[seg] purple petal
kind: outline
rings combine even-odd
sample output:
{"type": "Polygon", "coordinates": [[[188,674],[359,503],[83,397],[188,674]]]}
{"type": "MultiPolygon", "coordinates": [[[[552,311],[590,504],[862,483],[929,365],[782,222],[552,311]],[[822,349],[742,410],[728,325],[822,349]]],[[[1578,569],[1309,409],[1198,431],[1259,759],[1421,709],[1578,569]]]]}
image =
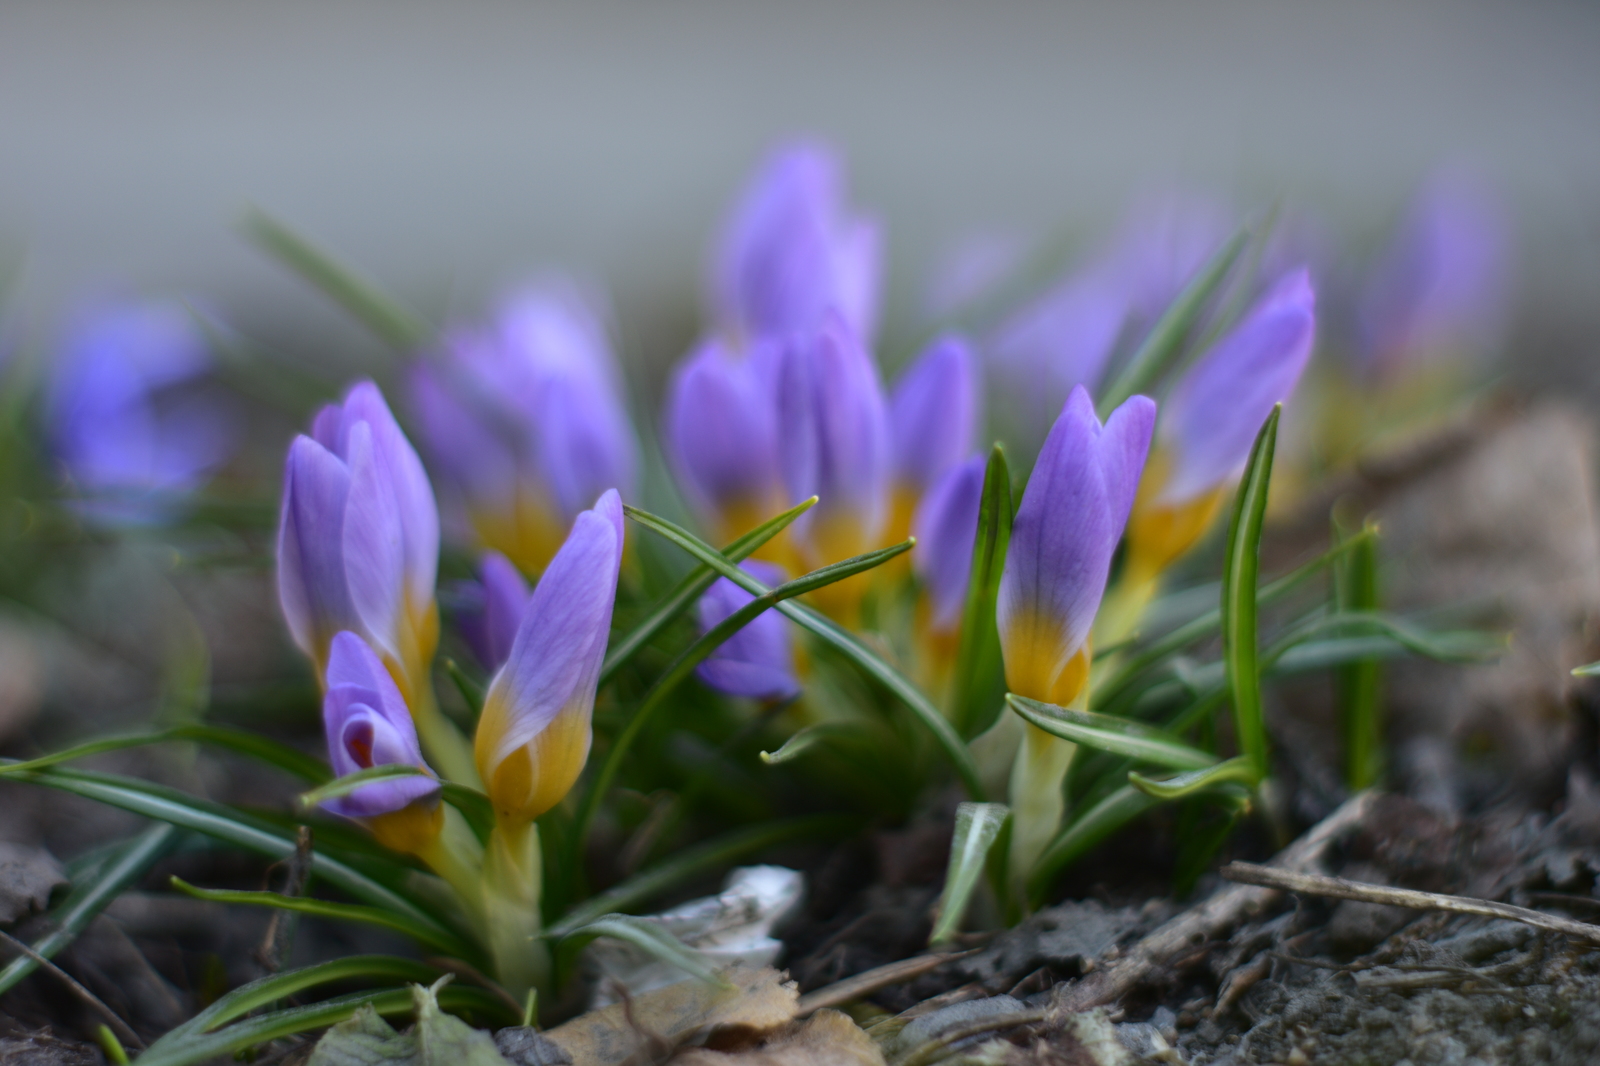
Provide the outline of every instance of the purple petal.
{"type": "Polygon", "coordinates": [[[1057,646],[1048,649],[1059,671],[1086,641],[1106,585],[1110,564],[1130,511],[1148,449],[1155,416],[1155,403],[1138,395],[1121,405],[1102,428],[1086,389],[1075,388],[1041,451],[1016,516],[1000,588],[997,618],[1004,648],[1014,648],[1024,630],[1040,622],[1057,646]]]}
{"type": "Polygon", "coordinates": [[[932,610],[932,629],[948,633],[959,627],[966,599],[985,476],[985,459],[975,456],[949,469],[925,496],[914,515],[912,529],[918,542],[911,556],[917,573],[927,590],[932,610]]]}
{"type": "MultiPolygon", "coordinates": [[[[768,609],[739,630],[697,667],[697,675],[709,687],[729,695],[764,700],[787,699],[799,694],[801,686],[793,674],[794,662],[789,625],[780,613],[768,609]]],[[[723,577],[710,586],[697,605],[701,633],[705,633],[754,600],[753,595],[723,577]]],[[[774,565],[752,560],[741,563],[741,568],[770,588],[783,582],[784,574],[774,565]]]]}
{"type": "Polygon", "coordinates": [[[839,315],[829,314],[815,337],[790,344],[783,354],[779,369],[779,461],[792,502],[816,494],[820,503],[795,523],[796,534],[802,538],[813,524],[839,518],[856,523],[864,543],[875,538],[882,516],[889,462],[887,410],[877,372],[869,354],[839,315]]]}
{"type": "MultiPolygon", "coordinates": [[[[399,764],[418,766],[432,774],[423,758],[412,718],[396,685],[374,651],[356,633],[338,632],[331,644],[323,709],[324,726],[332,768],[337,777],[372,767],[399,764]]],[[[346,796],[324,802],[324,808],[344,817],[371,817],[394,811],[439,792],[440,784],[431,776],[403,778],[364,785],[346,796]]]]}
{"type": "Polygon", "coordinates": [[[485,553],[479,567],[480,581],[476,586],[481,596],[481,606],[475,617],[463,620],[463,628],[481,663],[492,672],[498,669],[508,657],[530,598],[530,591],[520,572],[501,554],[491,551],[485,553]]]}
{"type": "MultiPolygon", "coordinates": [[[[475,411],[470,403],[458,395],[458,387],[442,370],[424,362],[414,366],[410,379],[411,395],[423,442],[440,475],[474,503],[511,498],[516,491],[517,463],[514,448],[490,419],[475,411]]],[[[451,343],[469,343],[459,334],[451,343]]]]}
{"type": "Polygon", "coordinates": [[[889,421],[892,436],[894,476],[897,482],[923,493],[972,450],[976,434],[980,384],[968,343],[958,337],[945,337],[935,341],[901,377],[890,400],[889,421]]]}
{"type": "Polygon", "coordinates": [[[1110,275],[1129,299],[1134,315],[1148,324],[1161,315],[1205,264],[1226,241],[1234,224],[1231,213],[1222,203],[1197,193],[1171,193],[1141,200],[1135,204],[1114,243],[1105,263],[1110,275]]]}
{"type": "Polygon", "coordinates": [[[277,561],[277,578],[280,603],[295,643],[309,656],[318,660],[324,653],[323,644],[333,632],[360,625],[349,597],[342,550],[350,474],[344,462],[309,437],[300,436],[290,445],[280,515],[277,561]]]}
{"type": "Polygon", "coordinates": [[[491,683],[477,737],[477,758],[485,780],[493,782],[494,770],[514,751],[534,740],[563,710],[589,715],[608,638],[623,545],[622,510],[617,491],[608,489],[592,510],[579,513],[567,538],[540,579],[525,610],[508,658],[491,683]]]}
{"type": "Polygon", "coordinates": [[[340,548],[351,605],[362,623],[361,630],[398,660],[401,651],[400,634],[405,631],[404,576],[404,534],[398,500],[375,455],[371,425],[363,420],[350,428],[346,440],[347,460],[350,472],[349,490],[340,548]]]}
{"type": "Polygon", "coordinates": [[[767,500],[778,484],[776,452],[776,407],[771,388],[753,359],[732,351],[718,339],[705,341],[675,372],[670,384],[665,417],[665,450],[686,493],[700,510],[715,515],[730,505],[767,500]]]}
{"type": "Polygon", "coordinates": [[[1299,268],[1282,278],[1259,299],[1238,325],[1190,370],[1163,411],[1162,436],[1174,461],[1171,474],[1160,495],[1165,502],[1190,500],[1236,475],[1248,457],[1254,439],[1275,404],[1288,401],[1310,357],[1313,345],[1315,297],[1308,272],[1299,268]]]}

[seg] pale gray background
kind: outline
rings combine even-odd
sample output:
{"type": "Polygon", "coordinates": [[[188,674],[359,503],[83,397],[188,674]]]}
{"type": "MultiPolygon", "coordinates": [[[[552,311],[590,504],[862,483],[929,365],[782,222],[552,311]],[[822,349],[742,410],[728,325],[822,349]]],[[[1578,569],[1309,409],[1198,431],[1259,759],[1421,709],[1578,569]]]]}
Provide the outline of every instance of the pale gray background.
{"type": "Polygon", "coordinates": [[[1357,236],[1377,231],[1421,174],[1442,160],[1474,165],[1503,188],[1519,217],[1523,274],[1515,365],[1534,380],[1591,385],[1590,353],[1600,332],[1600,4],[1526,0],[1020,2],[749,3],[672,0],[649,3],[240,2],[0,3],[0,241],[28,254],[21,299],[30,333],[43,337],[61,300],[94,284],[203,292],[245,328],[301,350],[359,350],[365,342],[316,298],[252,251],[231,228],[245,204],[258,203],[315,236],[432,314],[471,309],[518,271],[562,263],[610,284],[629,356],[659,366],[689,339],[706,240],[723,204],[766,143],[790,131],[820,132],[848,150],[857,197],[887,219],[892,280],[889,322],[907,333],[930,256],[966,232],[987,228],[1093,233],[1109,225],[1130,192],[1180,179],[1263,200],[1286,194],[1357,236]]]}

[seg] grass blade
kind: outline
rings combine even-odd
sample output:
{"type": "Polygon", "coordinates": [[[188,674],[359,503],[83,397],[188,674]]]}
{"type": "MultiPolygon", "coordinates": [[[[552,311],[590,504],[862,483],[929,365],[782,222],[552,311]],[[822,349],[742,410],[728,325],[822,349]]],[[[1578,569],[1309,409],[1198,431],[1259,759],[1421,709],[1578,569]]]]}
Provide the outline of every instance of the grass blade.
{"type": "MultiPolygon", "coordinates": [[[[694,604],[719,575],[709,567],[701,565],[694,568],[649,616],[610,649],[602,665],[599,684],[603,686],[621,666],[687,609],[694,604]]],[[[722,550],[723,558],[736,565],[787,528],[797,518],[818,501],[814,496],[769,520],[735,540],[722,550]]]]}
{"type": "MultiPolygon", "coordinates": [[[[599,771],[585,793],[576,818],[573,839],[577,847],[583,847],[588,828],[629,750],[646,722],[665,701],[666,696],[719,647],[766,610],[783,605],[787,600],[874,568],[909,550],[915,543],[908,540],[902,544],[857,556],[822,568],[755,595],[751,601],[727,617],[692,644],[666,669],[647,694],[627,725],[614,741],[599,771]]],[[[736,567],[731,567],[738,574],[746,573],[736,567]]]]}
{"type": "Polygon", "coordinates": [[[0,765],[0,776],[29,772],[102,753],[159,743],[181,741],[198,742],[220,747],[253,757],[309,782],[320,784],[332,778],[327,764],[288,746],[253,733],[225,727],[191,724],[158,731],[99,739],[36,758],[0,765]]]}
{"type": "Polygon", "coordinates": [[[1099,417],[1103,420],[1132,395],[1148,390],[1175,359],[1202,312],[1222,285],[1248,240],[1248,233],[1241,229],[1223,245],[1194,277],[1153,326],[1149,334],[1102,397],[1098,406],[1099,417]]]}
{"type": "Polygon", "coordinates": [[[243,220],[242,229],[259,247],[323,293],[387,344],[402,353],[411,354],[429,338],[430,331],[419,317],[281,222],[257,209],[251,209],[243,220]]]}
{"type": "Polygon", "coordinates": [[[1004,693],[1002,657],[996,620],[996,601],[1007,552],[1014,513],[1009,470],[1003,449],[996,443],[987,462],[958,651],[951,687],[951,720],[960,735],[969,739],[987,730],[999,714],[1004,693]]]}
{"type": "MultiPolygon", "coordinates": [[[[978,768],[965,743],[937,708],[893,667],[839,626],[803,605],[788,601],[778,604],[778,609],[793,621],[845,655],[902,701],[932,734],[955,768],[969,797],[981,801],[984,797],[978,768]]],[[[625,512],[632,520],[677,545],[754,595],[759,596],[769,591],[761,582],[726,561],[721,555],[687,531],[657,516],[625,506],[625,512]]]]}
{"type": "MultiPolygon", "coordinates": [[[[179,831],[171,825],[159,823],[144,830],[109,860],[98,864],[82,884],[75,884],[66,899],[51,914],[53,930],[31,946],[36,954],[49,959],[77,938],[94,918],[127,888],[140,879],[176,840],[179,831]]],[[[37,968],[38,962],[23,954],[0,970],[0,996],[8,991],[37,968]]]]}
{"type": "Polygon", "coordinates": [[[1016,713],[1043,731],[1084,746],[1177,770],[1193,770],[1215,765],[1217,757],[1190,745],[1163,730],[1134,720],[1068,709],[1010,694],[1006,701],[1016,713]]]}
{"type": "MultiPolygon", "coordinates": [[[[173,875],[169,882],[175,890],[194,898],[223,903],[265,907],[336,920],[353,922],[385,928],[405,935],[422,944],[447,954],[457,953],[461,945],[452,937],[441,937],[435,928],[411,921],[400,915],[376,907],[339,903],[302,896],[287,896],[277,892],[215,890],[198,888],[173,875]]],[[[480,952],[474,961],[482,961],[480,952]]]]}
{"type": "Polygon", "coordinates": [[[429,983],[438,978],[438,970],[416,960],[384,955],[357,955],[274,974],[246,984],[225,994],[189,1020],[175,1027],[149,1048],[148,1054],[165,1044],[186,1035],[211,1032],[238,1018],[310,989],[337,982],[359,980],[400,983],[405,982],[429,983]]]}
{"type": "Polygon", "coordinates": [[[346,796],[366,785],[376,782],[416,776],[433,776],[422,768],[407,764],[385,764],[365,768],[340,777],[299,795],[296,801],[302,811],[313,810],[325,801],[346,796]]]}
{"type": "Polygon", "coordinates": [[[834,835],[858,824],[858,820],[850,816],[818,815],[754,825],[693,846],[574,907],[547,930],[550,936],[560,938],[607,913],[627,910],[657,896],[685,880],[776,844],[806,837],[834,835]]]}
{"type": "Polygon", "coordinates": [[[600,937],[606,937],[630,944],[659,960],[674,966],[707,983],[722,984],[722,980],[703,956],[685,944],[659,924],[640,917],[621,914],[607,914],[587,923],[564,935],[563,940],[573,945],[600,937]]]}
{"type": "Polygon", "coordinates": [[[1180,799],[1200,791],[1224,784],[1241,784],[1253,789],[1261,782],[1254,761],[1249,755],[1241,755],[1213,766],[1180,774],[1164,779],[1152,779],[1132,770],[1127,777],[1131,785],[1152,798],[1165,801],[1180,799]]]}
{"type": "Polygon", "coordinates": [[[1278,422],[1282,410],[1279,403],[1265,421],[1253,445],[1237,494],[1229,529],[1224,564],[1221,612],[1224,658],[1238,744],[1254,768],[1256,784],[1267,777],[1269,772],[1266,731],[1263,718],[1260,676],[1257,603],[1260,542],[1268,498],[1278,422]]]}
{"type": "Polygon", "coordinates": [[[1036,907],[1042,903],[1061,870],[1138,816],[1156,805],[1155,799],[1126,784],[1077,816],[1056,836],[1028,874],[1026,886],[1030,901],[1036,907]]]}
{"type": "Polygon", "coordinates": [[[861,724],[847,721],[823,722],[802,728],[789,737],[776,752],[760,752],[761,761],[768,765],[778,765],[795,759],[817,745],[831,741],[854,741],[858,743],[869,742],[873,734],[861,724]]]}
{"type": "MultiPolygon", "coordinates": [[[[1381,764],[1381,672],[1379,659],[1375,656],[1354,661],[1339,667],[1336,676],[1338,714],[1344,746],[1346,787],[1354,794],[1376,784],[1381,764]]],[[[1333,569],[1334,601],[1340,611],[1376,612],[1379,606],[1376,538],[1367,538],[1361,547],[1346,555],[1333,569]]],[[[1347,538],[1335,520],[1335,538],[1340,541],[1347,538]]]]}
{"type": "Polygon", "coordinates": [[[961,802],[957,809],[946,880],[940,899],[937,920],[928,940],[930,945],[949,940],[958,929],[985,868],[989,854],[1010,812],[1005,804],[961,802]]]}

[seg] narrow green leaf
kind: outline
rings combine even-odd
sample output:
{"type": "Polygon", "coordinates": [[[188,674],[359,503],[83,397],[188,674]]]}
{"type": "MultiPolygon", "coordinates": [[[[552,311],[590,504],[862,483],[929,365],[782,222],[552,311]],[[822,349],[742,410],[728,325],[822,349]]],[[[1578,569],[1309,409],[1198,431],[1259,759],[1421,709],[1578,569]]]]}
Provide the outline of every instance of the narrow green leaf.
{"type": "Polygon", "coordinates": [[[937,920],[928,940],[930,945],[949,940],[959,928],[975,889],[984,871],[988,856],[1010,812],[1005,804],[963,802],[958,805],[945,884],[941,895],[937,920]]]}
{"type": "MultiPolygon", "coordinates": [[[[86,871],[82,880],[76,879],[68,896],[50,915],[52,931],[30,946],[34,952],[49,959],[76,939],[94,918],[126,889],[139,880],[176,840],[179,831],[166,823],[159,823],[144,830],[109,858],[86,871]]],[[[0,996],[8,991],[38,967],[36,960],[23,954],[0,970],[0,996]]]]}
{"type": "Polygon", "coordinates": [[[444,669],[473,716],[474,720],[481,714],[485,693],[485,688],[467,674],[455,659],[446,656],[443,661],[444,669]]]}
{"type": "Polygon", "coordinates": [[[446,781],[442,783],[441,798],[460,812],[481,842],[487,839],[494,826],[495,818],[492,803],[483,792],[458,783],[446,781]]]}
{"type": "Polygon", "coordinates": [[[1221,613],[1224,657],[1238,744],[1254,768],[1256,783],[1266,778],[1270,771],[1261,696],[1257,614],[1259,550],[1268,498],[1278,422],[1282,410],[1279,403],[1265,421],[1255,441],[1237,492],[1229,529],[1224,563],[1221,613]]]}
{"type": "Polygon", "coordinates": [[[288,746],[250,732],[219,726],[190,724],[163,730],[98,739],[37,758],[0,765],[0,776],[25,773],[106,752],[160,743],[183,741],[204,743],[250,756],[309,782],[320,783],[329,780],[332,776],[326,764],[288,746]]]}
{"type": "Polygon", "coordinates": [[[969,739],[987,730],[999,714],[1004,691],[1003,661],[996,621],[996,603],[1007,552],[1014,515],[1009,469],[1002,447],[997,443],[991,451],[986,467],[959,644],[951,686],[951,720],[960,735],[969,739]]]}
{"type": "Polygon", "coordinates": [[[1600,676],[1600,662],[1594,662],[1574,668],[1570,671],[1572,677],[1581,677],[1600,676]]]}
{"type": "Polygon", "coordinates": [[[791,735],[776,752],[760,752],[760,759],[767,765],[776,765],[791,761],[817,745],[831,741],[853,741],[859,743],[870,740],[871,732],[858,723],[837,721],[818,723],[801,729],[791,735]]]}
{"type": "Polygon", "coordinates": [[[1102,421],[1131,395],[1148,390],[1160,377],[1182,350],[1184,342],[1207,305],[1221,286],[1247,242],[1249,234],[1242,229],[1221,247],[1194,277],[1158,320],[1144,341],[1102,397],[1098,413],[1102,421]]]}
{"type": "MultiPolygon", "coordinates": [[[[621,666],[687,609],[692,606],[717,578],[717,573],[707,566],[701,565],[694,568],[649,616],[610,649],[602,665],[599,684],[603,686],[621,666]]],[[[764,523],[732,542],[722,550],[723,558],[736,565],[780,533],[817,502],[818,497],[812,496],[764,523]]]]}
{"type": "Polygon", "coordinates": [[[683,850],[666,860],[616,885],[576,906],[548,928],[548,935],[558,939],[607,913],[628,910],[658,896],[686,880],[782,842],[809,837],[830,837],[846,832],[860,823],[850,816],[818,815],[763,823],[743,828],[683,850]]]}
{"type": "Polygon", "coordinates": [[[1130,771],[1128,778],[1130,784],[1152,798],[1167,801],[1179,799],[1222,784],[1241,784],[1253,790],[1261,781],[1254,762],[1248,755],[1240,755],[1217,765],[1158,780],[1149,778],[1135,771],[1130,771]]]}
{"type": "Polygon", "coordinates": [[[405,764],[386,764],[366,768],[345,775],[299,795],[296,802],[301,810],[308,811],[331,799],[343,797],[371,783],[415,776],[433,776],[421,767],[405,764]]]}
{"type": "MultiPolygon", "coordinates": [[[[661,675],[644,698],[627,725],[616,738],[581,801],[575,823],[574,841],[577,847],[583,847],[590,824],[633,743],[654,713],[665,704],[667,695],[719,647],[766,610],[786,605],[788,600],[874,568],[909,550],[915,542],[909,540],[901,544],[861,555],[821,568],[769,590],[764,588],[750,602],[728,616],[687,648],[661,675]]],[[[744,571],[723,561],[733,572],[749,577],[744,571]]],[[[633,514],[633,509],[625,506],[625,512],[633,514]]]]}
{"type": "Polygon", "coordinates": [[[411,354],[427,340],[430,331],[419,317],[281,222],[259,210],[251,209],[243,220],[242,229],[259,247],[322,292],[386,343],[402,353],[411,354]]]}
{"type": "Polygon", "coordinates": [[[1190,745],[1161,729],[1129,719],[1064,708],[1008,693],[1007,701],[1013,710],[1027,721],[1048,733],[1084,746],[1173,769],[1186,770],[1202,768],[1217,763],[1217,757],[1190,745]]]}
{"type": "Polygon", "coordinates": [[[713,984],[724,983],[704,956],[688,947],[659,924],[636,916],[621,914],[602,915],[567,934],[561,939],[571,942],[580,942],[600,937],[605,937],[629,943],[657,959],[679,968],[702,981],[713,984]]]}
{"type": "MultiPolygon", "coordinates": [[[[975,762],[965,743],[937,708],[892,666],[836,624],[801,604],[788,601],[778,604],[778,609],[793,621],[836,649],[881,683],[907,707],[932,734],[955,768],[970,798],[984,799],[980,776],[975,762]]],[[[661,518],[626,506],[625,511],[632,520],[673,543],[754,595],[760,596],[770,591],[762,583],[728,562],[717,552],[685,530],[661,518]]]]}
{"type": "MultiPolygon", "coordinates": [[[[297,844],[293,834],[253,818],[242,812],[138,779],[107,774],[52,768],[18,775],[22,780],[66,791],[144,816],[198,832],[271,858],[284,858],[294,853],[297,844]]],[[[365,902],[435,928],[443,937],[455,934],[408,899],[348,865],[317,850],[312,857],[312,874],[365,902]]],[[[458,955],[469,956],[473,950],[458,938],[458,955]]]]}
{"type": "Polygon", "coordinates": [[[419,924],[393,912],[370,906],[339,903],[301,896],[287,896],[277,892],[213,890],[198,888],[173,875],[170,881],[173,888],[191,897],[223,903],[265,907],[336,920],[348,921],[390,929],[446,954],[456,953],[461,946],[455,938],[440,935],[436,927],[419,924]]]}
{"type": "Polygon", "coordinates": [[[1156,801],[1133,787],[1125,785],[1076,815],[1056,836],[1028,873],[1027,890],[1030,901],[1036,908],[1043,902],[1060,871],[1138,816],[1156,805],[1156,801]]]}

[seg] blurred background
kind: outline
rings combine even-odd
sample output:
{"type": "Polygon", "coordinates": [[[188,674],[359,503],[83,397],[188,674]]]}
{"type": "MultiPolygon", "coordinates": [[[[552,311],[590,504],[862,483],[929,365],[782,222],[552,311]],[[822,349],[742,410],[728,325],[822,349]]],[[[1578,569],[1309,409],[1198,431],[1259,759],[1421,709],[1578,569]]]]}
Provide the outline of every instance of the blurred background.
{"type": "Polygon", "coordinates": [[[375,2],[236,4],[71,1],[0,6],[0,251],[21,269],[18,329],[45,345],[62,306],[101,288],[202,295],[242,332],[305,358],[378,358],[376,342],[239,236],[237,221],[250,204],[272,212],[436,319],[477,314],[509,280],[559,264],[610,288],[625,356],[653,382],[696,333],[706,246],[724,206],[770,142],[793,132],[824,136],[847,154],[854,200],[885,219],[890,279],[884,334],[890,348],[914,344],[941,264],[964,247],[999,257],[1052,240],[1102,241],[1135,196],[1181,184],[1255,206],[1279,201],[1312,214],[1346,246],[1378,243],[1422,178],[1440,164],[1473,170],[1502,195],[1516,223],[1518,272],[1509,371],[1534,385],[1596,391],[1589,363],[1600,321],[1600,4],[1438,0],[1326,3],[1227,0],[1082,4],[1022,2],[724,3],[375,2]]]}

